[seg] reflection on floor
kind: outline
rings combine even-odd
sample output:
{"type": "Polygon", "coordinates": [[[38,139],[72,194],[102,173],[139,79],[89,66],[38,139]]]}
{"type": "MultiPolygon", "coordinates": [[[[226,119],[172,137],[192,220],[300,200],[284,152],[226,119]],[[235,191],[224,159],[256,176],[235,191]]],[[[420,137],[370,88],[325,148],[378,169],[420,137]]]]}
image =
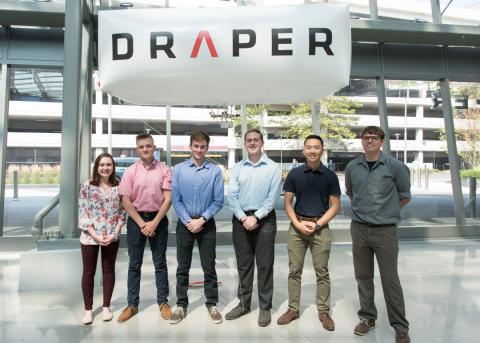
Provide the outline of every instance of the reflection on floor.
{"type": "MultiPolygon", "coordinates": [[[[311,257],[308,251],[303,277],[301,318],[286,326],[278,326],[275,319],[287,309],[287,287],[288,261],[285,244],[276,246],[274,307],[272,324],[264,329],[257,326],[258,309],[255,291],[253,308],[251,313],[235,321],[225,321],[219,325],[214,325],[206,315],[202,288],[193,288],[189,291],[190,305],[187,318],[177,325],[171,325],[161,319],[155,300],[155,289],[152,265],[149,252],[145,256],[142,281],[140,312],[128,322],[119,325],[115,320],[105,324],[101,319],[102,288],[95,288],[94,308],[96,316],[92,326],[81,326],[80,321],[83,309],[83,303],[80,289],[37,293],[17,293],[18,283],[18,255],[0,253],[0,342],[163,342],[257,342],[394,342],[394,334],[388,323],[379,277],[376,275],[376,300],[379,316],[375,329],[364,337],[355,336],[352,331],[357,321],[356,313],[358,305],[350,245],[335,245],[332,249],[330,263],[330,273],[332,281],[332,312],[336,325],[336,331],[328,332],[322,329],[313,303],[315,298],[315,279],[311,264],[311,257]]],[[[480,240],[454,240],[427,242],[401,242],[399,261],[399,269],[405,297],[412,342],[478,342],[480,316],[480,240]]],[[[225,313],[237,304],[236,294],[237,280],[236,266],[232,246],[224,246],[217,249],[217,271],[221,284],[219,309],[225,313]]],[[[127,250],[121,249],[117,265],[117,280],[112,306],[116,318],[126,303],[127,250]]],[[[175,304],[175,249],[169,248],[168,255],[171,296],[171,304],[175,304]]],[[[202,281],[202,274],[197,253],[193,261],[190,282],[202,281]]]]}

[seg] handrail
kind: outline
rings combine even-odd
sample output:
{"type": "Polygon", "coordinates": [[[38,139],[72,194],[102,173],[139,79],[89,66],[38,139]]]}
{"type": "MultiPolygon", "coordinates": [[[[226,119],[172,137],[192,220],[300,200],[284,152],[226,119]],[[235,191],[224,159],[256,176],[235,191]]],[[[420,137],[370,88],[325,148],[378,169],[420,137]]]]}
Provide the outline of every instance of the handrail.
{"type": "Polygon", "coordinates": [[[42,208],[35,214],[31,231],[31,234],[35,241],[39,240],[43,233],[43,220],[51,211],[54,208],[59,204],[60,200],[60,193],[54,197],[42,208]]]}

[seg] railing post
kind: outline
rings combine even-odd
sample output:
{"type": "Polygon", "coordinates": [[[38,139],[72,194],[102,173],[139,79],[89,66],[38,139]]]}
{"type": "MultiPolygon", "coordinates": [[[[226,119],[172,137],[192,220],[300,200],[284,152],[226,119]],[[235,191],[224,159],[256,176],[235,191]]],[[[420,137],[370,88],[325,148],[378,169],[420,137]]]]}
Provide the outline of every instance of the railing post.
{"type": "Polygon", "coordinates": [[[476,218],[476,190],[477,186],[476,177],[471,177],[469,178],[470,196],[469,202],[470,212],[469,210],[471,219],[472,218],[476,218]]]}
{"type": "Polygon", "coordinates": [[[15,170],[13,172],[13,201],[18,201],[18,172],[19,171],[15,170]]]}

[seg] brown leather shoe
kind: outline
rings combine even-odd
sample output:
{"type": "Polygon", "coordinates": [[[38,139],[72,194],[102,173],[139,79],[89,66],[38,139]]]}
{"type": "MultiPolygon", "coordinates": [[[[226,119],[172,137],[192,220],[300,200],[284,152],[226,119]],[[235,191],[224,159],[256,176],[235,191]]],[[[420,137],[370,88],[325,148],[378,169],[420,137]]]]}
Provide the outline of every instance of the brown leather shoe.
{"type": "Polygon", "coordinates": [[[120,315],[117,320],[120,323],[122,323],[128,320],[136,314],[137,314],[139,308],[128,305],[125,309],[124,309],[120,315]]]}
{"type": "Polygon", "coordinates": [[[169,320],[172,312],[170,306],[167,304],[169,303],[163,303],[159,305],[159,311],[160,309],[161,317],[165,320],[169,320]]]}
{"type": "Polygon", "coordinates": [[[396,338],[395,336],[396,343],[410,343],[410,339],[408,333],[409,332],[404,332],[396,330],[395,329],[396,333],[396,338]]]}
{"type": "Polygon", "coordinates": [[[292,321],[299,318],[299,311],[296,311],[289,308],[285,313],[278,318],[277,323],[279,325],[284,325],[288,324],[292,321]]]}
{"type": "Polygon", "coordinates": [[[319,319],[322,324],[324,329],[328,331],[334,331],[335,329],[335,325],[333,320],[329,314],[330,313],[319,313],[318,315],[319,319]]]}
{"type": "Polygon", "coordinates": [[[361,318],[360,323],[355,326],[354,331],[355,334],[361,336],[363,336],[367,334],[369,330],[373,329],[375,326],[375,320],[371,319],[363,318],[361,318]]]}

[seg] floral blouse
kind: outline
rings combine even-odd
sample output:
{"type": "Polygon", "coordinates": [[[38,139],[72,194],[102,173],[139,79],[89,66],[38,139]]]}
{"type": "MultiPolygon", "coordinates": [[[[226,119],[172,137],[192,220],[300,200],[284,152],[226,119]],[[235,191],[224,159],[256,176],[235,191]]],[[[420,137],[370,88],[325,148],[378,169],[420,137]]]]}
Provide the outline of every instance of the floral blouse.
{"type": "Polygon", "coordinates": [[[79,227],[82,231],[80,238],[81,244],[88,245],[98,245],[98,243],[88,232],[88,227],[93,225],[95,232],[99,235],[105,234],[108,235],[115,234],[115,241],[120,240],[120,235],[116,235],[115,228],[119,225],[124,225],[126,221],[125,211],[122,209],[120,196],[118,192],[118,186],[111,187],[107,190],[97,186],[91,185],[89,179],[81,187],[79,197],[79,227]]]}

